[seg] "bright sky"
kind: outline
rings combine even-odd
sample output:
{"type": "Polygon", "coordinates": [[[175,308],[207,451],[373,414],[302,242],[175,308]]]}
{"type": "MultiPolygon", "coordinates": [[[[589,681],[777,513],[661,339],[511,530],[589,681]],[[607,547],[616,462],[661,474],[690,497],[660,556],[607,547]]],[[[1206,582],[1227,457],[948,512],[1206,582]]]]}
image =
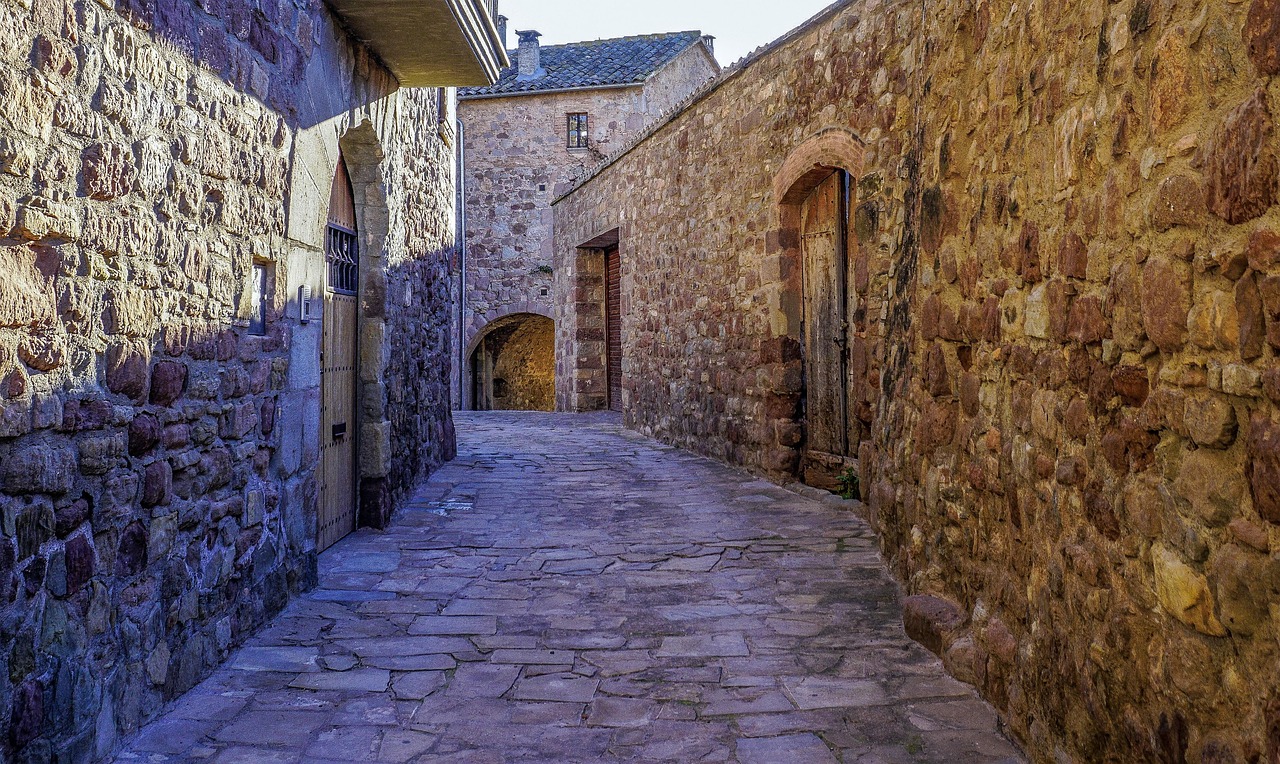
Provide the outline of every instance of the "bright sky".
{"type": "Polygon", "coordinates": [[[508,47],[515,49],[517,40],[515,31],[532,29],[542,33],[541,44],[548,45],[633,35],[698,29],[715,37],[716,56],[722,66],[727,66],[761,45],[773,41],[830,5],[834,0],[653,0],[593,3],[576,0],[499,0],[499,12],[509,18],[508,47]]]}

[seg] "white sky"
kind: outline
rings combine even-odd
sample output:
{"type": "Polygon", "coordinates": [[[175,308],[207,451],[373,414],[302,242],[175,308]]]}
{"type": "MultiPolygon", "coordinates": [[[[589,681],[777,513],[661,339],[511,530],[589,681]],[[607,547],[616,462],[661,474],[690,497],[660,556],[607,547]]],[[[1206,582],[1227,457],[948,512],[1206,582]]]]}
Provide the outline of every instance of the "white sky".
{"type": "Polygon", "coordinates": [[[633,35],[698,29],[715,37],[716,57],[722,66],[727,66],[761,45],[773,41],[830,5],[833,0],[673,0],[606,1],[594,3],[581,0],[499,0],[499,13],[509,18],[508,48],[516,48],[516,30],[536,30],[542,33],[541,44],[548,45],[633,35]]]}

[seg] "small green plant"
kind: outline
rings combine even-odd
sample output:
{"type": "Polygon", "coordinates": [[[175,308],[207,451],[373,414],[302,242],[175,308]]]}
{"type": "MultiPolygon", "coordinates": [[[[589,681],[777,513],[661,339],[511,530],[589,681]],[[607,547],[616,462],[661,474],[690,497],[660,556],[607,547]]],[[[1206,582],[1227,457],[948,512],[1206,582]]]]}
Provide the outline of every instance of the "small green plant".
{"type": "Polygon", "coordinates": [[[548,265],[540,265],[532,272],[539,273],[549,275],[553,273],[553,268],[548,265]]]}
{"type": "Polygon", "coordinates": [[[906,751],[913,756],[920,754],[924,749],[924,743],[923,738],[919,735],[914,735],[903,745],[906,751]]]}
{"type": "Polygon", "coordinates": [[[836,479],[839,486],[839,495],[846,500],[856,500],[860,499],[860,481],[858,473],[856,469],[852,467],[847,467],[836,479]]]}

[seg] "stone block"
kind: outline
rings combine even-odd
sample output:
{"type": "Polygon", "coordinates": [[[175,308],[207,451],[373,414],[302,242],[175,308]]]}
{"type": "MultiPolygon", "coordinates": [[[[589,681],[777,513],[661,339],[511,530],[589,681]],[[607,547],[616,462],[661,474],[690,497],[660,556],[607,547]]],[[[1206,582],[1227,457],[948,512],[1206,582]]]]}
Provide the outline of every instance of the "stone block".
{"type": "Polygon", "coordinates": [[[179,516],[175,513],[154,517],[151,521],[148,535],[147,554],[147,562],[153,563],[166,557],[172,548],[177,534],[179,516]]]}
{"type": "Polygon", "coordinates": [[[20,360],[29,367],[38,371],[47,372],[60,368],[66,361],[66,347],[65,340],[60,336],[52,336],[28,336],[23,338],[18,347],[18,355],[20,360]]]}
{"type": "Polygon", "coordinates": [[[70,534],[91,518],[92,506],[88,498],[82,497],[56,510],[55,515],[57,537],[64,538],[70,534]]]}
{"type": "Polygon", "coordinates": [[[1248,266],[1261,274],[1265,274],[1278,263],[1280,263],[1280,234],[1268,228],[1259,228],[1250,235],[1246,251],[1248,266]]]}
{"type": "Polygon", "coordinates": [[[940,657],[944,654],[945,649],[960,633],[965,624],[967,617],[963,610],[953,602],[930,595],[912,595],[903,600],[903,623],[908,636],[940,657]]]}
{"type": "Polygon", "coordinates": [[[102,325],[106,333],[116,335],[141,338],[150,338],[158,331],[159,326],[155,311],[155,296],[149,292],[135,288],[122,287],[108,290],[103,299],[102,325]]]}
{"type": "Polygon", "coordinates": [[[1088,262],[1088,250],[1086,244],[1076,232],[1070,232],[1062,238],[1059,248],[1059,270],[1062,275],[1069,278],[1082,279],[1087,278],[1088,262]]]}
{"type": "Polygon", "coordinates": [[[23,508],[18,512],[13,522],[12,532],[17,543],[17,560],[24,560],[32,557],[38,553],[42,545],[55,536],[56,522],[52,506],[46,501],[40,501],[23,508]]]}
{"type": "Polygon", "coordinates": [[[1157,598],[1165,612],[1185,625],[1209,636],[1220,637],[1227,636],[1227,632],[1215,614],[1215,601],[1205,576],[1197,572],[1181,560],[1179,556],[1160,543],[1155,543],[1151,550],[1157,598]]]}
{"type": "Polygon", "coordinates": [[[87,475],[104,475],[119,464],[127,455],[127,441],[123,432],[85,437],[79,439],[80,471],[87,475]]]}
{"type": "Polygon", "coordinates": [[[1111,373],[1111,380],[1114,388],[1126,405],[1137,407],[1143,405],[1147,400],[1150,390],[1150,382],[1147,367],[1139,366],[1118,366],[1111,373]]]}
{"type": "Polygon", "coordinates": [[[1175,485],[1177,495],[1188,504],[1190,515],[1209,528],[1225,527],[1240,511],[1245,497],[1246,486],[1238,478],[1241,472],[1238,458],[1221,451],[1204,448],[1192,451],[1182,460],[1175,485]]]}
{"type": "Polygon", "coordinates": [[[16,749],[21,749],[40,735],[44,721],[44,686],[39,682],[32,679],[23,682],[17,686],[13,692],[8,736],[10,744],[16,749]]]}
{"type": "Polygon", "coordinates": [[[252,401],[243,401],[238,403],[227,406],[221,418],[219,434],[223,439],[237,440],[243,438],[255,429],[258,424],[258,406],[252,401]]]}
{"type": "Polygon", "coordinates": [[[1234,294],[1235,306],[1238,325],[1239,352],[1242,360],[1253,360],[1261,356],[1266,338],[1266,324],[1261,296],[1258,287],[1256,275],[1250,272],[1236,283],[1234,294]]]}
{"type": "Polygon", "coordinates": [[[121,533],[115,560],[116,564],[116,575],[128,577],[138,573],[144,569],[148,558],[148,535],[146,527],[140,522],[136,521],[127,526],[121,533]]]}
{"type": "Polygon", "coordinates": [[[1280,166],[1273,139],[1273,121],[1269,110],[1266,91],[1260,89],[1228,115],[1202,147],[1200,158],[1204,168],[1207,205],[1212,212],[1231,224],[1240,224],[1259,217],[1275,203],[1280,173],[1280,166]]]}
{"type": "Polygon", "coordinates": [[[1206,569],[1219,605],[1223,625],[1233,634],[1251,636],[1268,627],[1270,619],[1269,605],[1280,595],[1280,562],[1232,544],[1227,544],[1214,551],[1209,560],[1206,569]]]}
{"type": "Polygon", "coordinates": [[[1255,413],[1250,421],[1248,437],[1246,473],[1251,487],[1255,509],[1262,518],[1272,523],[1280,524],[1280,426],[1262,413],[1255,413]]]}
{"type": "Polygon", "coordinates": [[[95,559],[93,546],[89,538],[82,534],[68,540],[65,547],[66,587],[68,593],[73,595],[81,589],[95,574],[95,559]]]}
{"type": "Polygon", "coordinates": [[[1184,425],[1192,440],[1198,445],[1210,448],[1226,448],[1235,441],[1237,429],[1237,420],[1234,407],[1221,397],[1214,396],[1205,398],[1192,397],[1186,398],[1184,412],[1184,425]]]}
{"type": "Polygon", "coordinates": [[[133,340],[123,340],[112,344],[107,352],[106,375],[107,388],[112,392],[124,395],[136,403],[145,403],[148,389],[150,365],[150,349],[144,342],[133,340]]]}
{"type": "Polygon", "coordinates": [[[55,297],[50,283],[57,265],[57,257],[48,250],[27,246],[0,246],[0,272],[5,273],[5,278],[0,280],[0,327],[33,328],[52,325],[57,315],[55,297]]]}
{"type": "Polygon", "coordinates": [[[63,494],[71,489],[78,471],[76,452],[69,444],[52,445],[40,444],[23,447],[14,457],[6,459],[0,466],[0,482],[5,492],[12,494],[63,494]]]}
{"type": "Polygon", "coordinates": [[[1163,258],[1152,258],[1143,266],[1141,300],[1143,324],[1150,339],[1164,352],[1172,353],[1181,349],[1186,342],[1187,328],[1187,319],[1191,306],[1190,271],[1184,266],[1163,258]]]}
{"type": "Polygon", "coordinates": [[[130,424],[128,436],[128,451],[131,456],[143,456],[150,452],[160,441],[162,432],[160,422],[153,414],[143,413],[136,416],[130,424]]]}
{"type": "Polygon", "coordinates": [[[1272,76],[1280,74],[1280,0],[1253,0],[1244,26],[1243,35],[1251,59],[1259,74],[1272,76]]]}
{"type": "Polygon", "coordinates": [[[128,147],[116,144],[99,144],[90,145],[82,154],[82,175],[85,194],[92,199],[101,200],[110,200],[126,195],[133,185],[136,173],[132,152],[128,147]]]}
{"type": "Polygon", "coordinates": [[[1105,314],[1103,302],[1100,298],[1091,296],[1082,296],[1072,302],[1067,321],[1067,337],[1085,344],[1096,344],[1110,335],[1110,326],[1105,314]]]}
{"type": "Polygon", "coordinates": [[[156,363],[152,372],[150,400],[153,404],[161,406],[171,406],[179,400],[186,388],[188,373],[188,367],[183,363],[175,361],[163,360],[156,363]]]}
{"type": "Polygon", "coordinates": [[[1237,363],[1224,366],[1221,372],[1221,385],[1222,391],[1228,394],[1243,397],[1257,397],[1261,391],[1261,373],[1249,366],[1237,363]]]}
{"type": "Polygon", "coordinates": [[[141,499],[142,506],[148,508],[169,504],[172,499],[172,487],[173,479],[171,466],[167,461],[159,460],[147,466],[143,471],[141,499]]]}
{"type": "Polygon", "coordinates": [[[1190,175],[1174,175],[1161,182],[1152,200],[1149,215],[1151,227],[1159,232],[1164,232],[1178,226],[1192,226],[1201,219],[1205,209],[1204,192],[1201,183],[1190,175]]]}

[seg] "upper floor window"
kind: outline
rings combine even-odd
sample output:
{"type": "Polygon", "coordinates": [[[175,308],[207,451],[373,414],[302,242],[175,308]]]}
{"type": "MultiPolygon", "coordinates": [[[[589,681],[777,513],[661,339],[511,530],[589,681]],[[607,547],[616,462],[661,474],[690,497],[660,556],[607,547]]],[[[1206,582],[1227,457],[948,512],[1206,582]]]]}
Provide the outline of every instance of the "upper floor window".
{"type": "Polygon", "coordinates": [[[567,123],[567,147],[571,149],[583,149],[588,148],[588,113],[569,113],[567,123]]]}

